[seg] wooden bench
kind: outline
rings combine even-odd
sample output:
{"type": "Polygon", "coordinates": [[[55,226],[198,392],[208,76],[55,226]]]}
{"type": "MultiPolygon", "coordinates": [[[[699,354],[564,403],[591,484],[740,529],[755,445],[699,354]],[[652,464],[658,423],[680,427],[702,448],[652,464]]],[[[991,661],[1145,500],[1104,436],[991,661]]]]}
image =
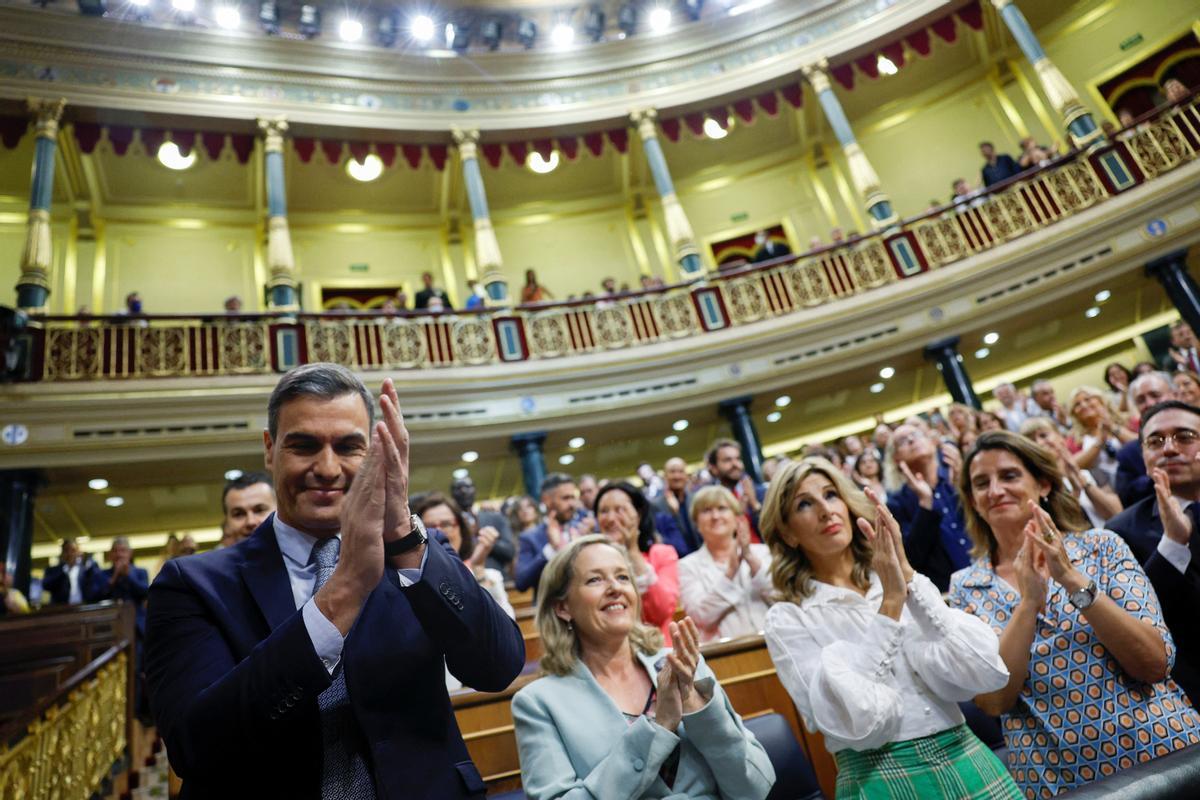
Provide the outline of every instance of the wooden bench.
{"type": "MultiPolygon", "coordinates": [[[[737,712],[745,718],[775,712],[784,715],[807,754],[823,790],[829,798],[834,796],[836,767],[819,734],[805,732],[790,698],[778,678],[761,634],[705,645],[702,652],[737,712]]],[[[511,712],[512,694],[539,676],[533,673],[520,676],[506,691],[495,693],[464,691],[451,696],[458,723],[472,758],[488,785],[489,793],[514,790],[520,787],[520,767],[511,712]]]]}

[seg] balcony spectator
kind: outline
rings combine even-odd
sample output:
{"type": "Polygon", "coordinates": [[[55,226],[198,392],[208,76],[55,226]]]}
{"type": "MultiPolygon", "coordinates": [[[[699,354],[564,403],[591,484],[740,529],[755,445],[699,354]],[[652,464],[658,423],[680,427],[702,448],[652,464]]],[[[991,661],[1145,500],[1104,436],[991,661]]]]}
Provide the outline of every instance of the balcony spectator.
{"type": "Polygon", "coordinates": [[[810,252],[820,249],[824,246],[822,241],[820,237],[815,235],[810,238],[808,248],[810,252]]]}
{"type": "Polygon", "coordinates": [[[831,245],[838,245],[845,242],[845,235],[843,229],[839,227],[835,227],[831,231],[830,235],[831,245]]]}
{"type": "Polygon", "coordinates": [[[224,310],[226,314],[238,314],[242,312],[242,299],[237,295],[232,295],[224,300],[224,310]]]}
{"type": "Polygon", "coordinates": [[[755,252],[752,259],[753,263],[758,263],[776,259],[792,254],[789,246],[785,243],[776,241],[771,238],[767,230],[762,230],[755,234],[755,252]]]}
{"type": "Polygon", "coordinates": [[[1031,135],[1022,139],[1020,143],[1022,150],[1018,163],[1022,169],[1027,170],[1046,166],[1057,154],[1057,148],[1039,145],[1031,135]]]}
{"type": "Polygon", "coordinates": [[[642,291],[659,289],[663,288],[665,285],[662,279],[654,275],[642,274],[639,279],[642,291]]]}
{"type": "Polygon", "coordinates": [[[402,287],[395,292],[394,298],[395,310],[402,311],[408,310],[408,296],[402,287]]]}
{"type": "Polygon", "coordinates": [[[1200,351],[1198,351],[1196,337],[1190,325],[1182,320],[1178,320],[1170,326],[1170,344],[1167,351],[1161,362],[1163,371],[1189,370],[1200,374],[1200,351]]]}
{"type": "Polygon", "coordinates": [[[1187,86],[1180,80],[1172,77],[1167,79],[1163,84],[1163,90],[1166,98],[1166,102],[1171,104],[1178,103],[1186,99],[1191,93],[1187,86]]]}
{"type": "Polygon", "coordinates": [[[1013,158],[1006,154],[997,154],[993,143],[984,141],[980,143],[979,148],[981,154],[986,161],[981,171],[983,184],[986,188],[1021,173],[1021,168],[1013,158]]]}
{"type": "Polygon", "coordinates": [[[1172,376],[1177,399],[1194,406],[1200,406],[1200,374],[1190,370],[1182,370],[1177,372],[1172,376]]]}
{"type": "Polygon", "coordinates": [[[1057,399],[1054,388],[1047,380],[1037,380],[1032,384],[1031,391],[1033,403],[1030,409],[1029,416],[1046,416],[1051,418],[1059,428],[1060,432],[1066,433],[1070,429],[1067,414],[1057,399]]]}
{"type": "Polygon", "coordinates": [[[542,302],[554,299],[550,291],[545,287],[539,283],[535,270],[528,268],[525,272],[525,283],[522,287],[520,303],[524,304],[542,302]]]}
{"type": "Polygon", "coordinates": [[[610,295],[615,294],[617,291],[616,279],[610,276],[603,279],[601,283],[601,290],[603,294],[610,295]]]}
{"type": "Polygon", "coordinates": [[[64,538],[62,542],[59,562],[45,571],[42,583],[44,599],[48,594],[50,603],[75,605],[90,602],[96,598],[91,594],[100,569],[88,553],[83,552],[73,538],[64,538]]]}
{"type": "Polygon", "coordinates": [[[439,314],[448,309],[448,306],[445,305],[441,297],[435,296],[429,299],[425,309],[428,313],[435,314],[439,314]]]}
{"type": "Polygon", "coordinates": [[[134,291],[127,294],[124,309],[118,312],[115,316],[126,318],[119,321],[125,321],[138,327],[148,327],[148,322],[144,319],[143,302],[138,291],[134,291]]]}
{"type": "Polygon", "coordinates": [[[424,288],[416,294],[414,309],[419,310],[426,310],[435,311],[430,306],[432,300],[437,299],[438,305],[437,311],[452,309],[452,305],[445,290],[435,286],[432,272],[425,271],[421,277],[424,288]]]}
{"type": "Polygon", "coordinates": [[[465,310],[474,310],[483,308],[486,304],[486,295],[483,286],[475,279],[467,279],[468,295],[465,305],[465,310]]]}

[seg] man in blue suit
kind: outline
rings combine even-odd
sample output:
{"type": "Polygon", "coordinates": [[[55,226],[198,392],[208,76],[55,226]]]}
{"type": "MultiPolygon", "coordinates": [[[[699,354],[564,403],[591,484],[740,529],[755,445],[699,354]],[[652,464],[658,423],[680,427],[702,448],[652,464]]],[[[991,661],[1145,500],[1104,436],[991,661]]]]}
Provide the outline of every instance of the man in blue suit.
{"type": "Polygon", "coordinates": [[[115,537],[107,557],[111,565],[108,569],[95,571],[89,580],[90,588],[85,594],[87,600],[112,600],[128,602],[135,606],[136,633],[140,639],[144,634],[146,614],[145,603],[148,594],[149,580],[147,570],[133,564],[131,547],[126,537],[115,537]]]}
{"type": "Polygon", "coordinates": [[[151,589],[147,633],[147,669],[155,718],[186,798],[267,797],[330,798],[483,798],[485,786],[462,741],[445,688],[446,667],[465,684],[484,691],[502,691],[519,674],[525,657],[521,633],[440,537],[430,542],[420,522],[408,512],[408,437],[390,379],[380,398],[383,422],[374,422],[372,398],[352,372],[333,364],[310,364],[282,376],[269,401],[264,456],[277,490],[278,510],[248,538],[231,547],[167,563],[151,589]]]}
{"type": "Polygon", "coordinates": [[[517,589],[522,591],[532,588],[536,590],[542,571],[550,559],[574,539],[594,531],[595,519],[589,511],[582,506],[578,485],[573,477],[564,473],[552,473],[544,479],[540,488],[541,499],[546,508],[546,519],[537,526],[519,535],[519,548],[514,582],[517,589]]]}
{"type": "Polygon", "coordinates": [[[1200,409],[1173,399],[1153,406],[1142,415],[1140,435],[1147,470],[1154,484],[1154,494],[1134,504],[1110,520],[1107,527],[1125,540],[1144,569],[1156,592],[1166,622],[1174,637],[1176,652],[1172,676],[1195,704],[1200,701],[1200,628],[1195,621],[1196,610],[1200,605],[1200,532],[1195,531],[1200,515],[1200,409]]]}
{"type": "Polygon", "coordinates": [[[98,574],[101,570],[88,554],[81,551],[74,539],[65,537],[62,542],[59,563],[50,567],[45,571],[42,582],[43,597],[48,596],[52,604],[81,604],[95,599],[92,595],[93,590],[98,584],[98,574]]]}

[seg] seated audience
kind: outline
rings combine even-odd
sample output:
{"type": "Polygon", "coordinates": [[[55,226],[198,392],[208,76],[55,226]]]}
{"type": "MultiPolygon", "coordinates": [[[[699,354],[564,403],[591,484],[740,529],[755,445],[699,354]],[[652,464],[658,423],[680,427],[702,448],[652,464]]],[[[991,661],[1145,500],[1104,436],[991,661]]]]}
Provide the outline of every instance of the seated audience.
{"type": "Polygon", "coordinates": [[[969,729],[957,702],[1003,687],[1009,678],[996,635],[978,618],[947,608],[937,587],[908,564],[899,526],[878,495],[864,496],[830,463],[821,459],[807,459],[787,466],[771,485],[764,508],[763,531],[771,549],[773,582],[780,599],[766,615],[766,641],[780,677],[809,729],[821,731],[838,764],[837,797],[853,798],[919,797],[921,788],[955,787],[953,797],[1023,798],[1001,762],[969,729]]]}
{"type": "Polygon", "coordinates": [[[1062,477],[1051,455],[1028,439],[1006,432],[984,433],[966,458],[960,485],[975,546],[973,565],[955,575],[949,598],[951,605],[983,618],[1000,636],[1000,652],[1009,670],[1008,684],[996,691],[979,694],[974,700],[985,713],[1002,716],[1010,770],[1027,797],[1047,797],[1112,774],[1121,769],[1200,742],[1200,718],[1167,673],[1174,649],[1150,584],[1126,543],[1113,533],[1089,527],[1076,501],[1062,490],[1062,477]]]}
{"type": "Polygon", "coordinates": [[[223,513],[221,547],[231,546],[250,536],[276,510],[276,498],[270,476],[261,472],[250,472],[228,481],[224,486],[222,499],[223,513]]]}
{"type": "Polygon", "coordinates": [[[515,587],[522,592],[537,585],[542,570],[553,555],[567,546],[571,540],[593,532],[596,520],[581,505],[579,488],[571,476],[561,473],[553,473],[544,479],[541,488],[541,497],[546,509],[545,520],[534,528],[521,533],[519,537],[519,548],[515,576],[515,587]]]}
{"type": "Polygon", "coordinates": [[[476,529],[456,502],[438,492],[430,492],[413,499],[411,512],[420,518],[427,529],[436,529],[442,533],[480,585],[510,618],[515,618],[515,612],[508,599],[503,576],[500,571],[487,567],[487,558],[499,537],[498,530],[489,526],[476,529]]]}
{"type": "Polygon", "coordinates": [[[691,498],[688,488],[690,478],[686,461],[675,456],[666,462],[663,469],[664,479],[663,492],[651,501],[654,518],[655,527],[664,543],[673,546],[680,557],[686,556],[698,548],[700,544],[690,518],[689,509],[691,498]]]}
{"type": "Polygon", "coordinates": [[[488,567],[503,572],[508,570],[515,554],[511,525],[508,518],[502,513],[484,508],[476,502],[476,489],[473,479],[469,476],[453,479],[450,488],[450,494],[462,512],[471,530],[479,531],[485,528],[492,528],[499,534],[487,555],[486,563],[488,567]]]}
{"type": "Polygon", "coordinates": [[[1115,362],[1105,366],[1105,382],[1112,393],[1110,400],[1111,404],[1123,415],[1128,415],[1130,411],[1128,388],[1133,376],[1131,371],[1119,363],[1115,362]]]}
{"type": "Polygon", "coordinates": [[[961,403],[952,403],[947,412],[945,418],[949,426],[949,435],[956,440],[960,439],[965,433],[977,433],[977,423],[975,409],[961,403]]]}
{"type": "MultiPolygon", "coordinates": [[[[1115,482],[1115,488],[1124,507],[1128,508],[1138,501],[1153,495],[1153,483],[1146,473],[1140,440],[1135,438],[1121,447],[1117,455],[1118,464],[1115,482]]],[[[1174,376],[1165,372],[1152,371],[1135,377],[1131,382],[1128,392],[1130,403],[1139,417],[1151,407],[1166,400],[1177,399],[1174,388],[1174,376]]]]}
{"type": "Polygon", "coordinates": [[[649,503],[641,491],[624,481],[607,484],[596,496],[594,511],[599,529],[613,544],[625,549],[638,593],[641,599],[641,621],[660,629],[669,645],[672,641],[668,630],[679,601],[678,555],[673,547],[658,542],[649,503]]]}
{"type": "Polygon", "coordinates": [[[594,507],[595,501],[600,485],[595,475],[584,473],[578,478],[577,485],[579,496],[579,501],[583,509],[590,511],[594,507]]]}
{"type": "Polygon", "coordinates": [[[511,706],[521,766],[522,790],[530,800],[571,797],[640,800],[652,798],[728,798],[763,800],[774,783],[775,773],[764,749],[745,727],[699,652],[699,634],[689,618],[669,626],[675,649],[663,650],[660,632],[640,622],[639,601],[626,550],[600,536],[587,536],[573,542],[553,558],[540,578],[536,618],[545,651],[540,663],[543,675],[517,692],[511,706]]]}
{"type": "Polygon", "coordinates": [[[730,439],[718,439],[710,447],[705,456],[708,471],[714,480],[732,493],[738,500],[750,526],[752,538],[756,542],[761,541],[757,533],[757,522],[759,509],[767,487],[762,484],[757,484],[745,470],[740,444],[730,439]]]}
{"type": "Polygon", "coordinates": [[[1089,470],[1078,467],[1062,436],[1050,420],[1044,417],[1032,417],[1021,426],[1020,434],[1035,442],[1056,458],[1058,468],[1063,477],[1063,490],[1078,502],[1093,528],[1103,528],[1106,522],[1122,511],[1122,504],[1114,489],[1099,485],[1089,470]]]}
{"type": "Polygon", "coordinates": [[[553,299],[553,295],[543,286],[539,282],[535,270],[531,269],[525,270],[525,284],[522,286],[520,302],[523,304],[547,301],[553,299]]]}
{"type": "Polygon", "coordinates": [[[511,528],[518,536],[539,526],[542,522],[541,512],[535,500],[531,497],[524,495],[514,499],[509,509],[508,516],[511,528]]]}
{"type": "Polygon", "coordinates": [[[1003,430],[1007,429],[1006,421],[996,412],[983,410],[976,413],[976,417],[979,433],[996,430],[1003,430]]]}
{"type": "Polygon", "coordinates": [[[1189,369],[1178,371],[1172,375],[1172,381],[1177,399],[1192,405],[1200,405],[1200,375],[1189,369]]]}
{"type": "Polygon", "coordinates": [[[53,604],[80,604],[93,601],[92,591],[97,584],[97,578],[100,568],[88,553],[83,552],[73,538],[65,538],[62,542],[59,562],[45,570],[42,581],[43,605],[47,604],[46,597],[53,604]]]}
{"type": "MultiPolygon", "coordinates": [[[[1031,395],[1033,403],[1030,409],[1030,416],[1045,416],[1051,418],[1059,428],[1061,432],[1066,433],[1070,430],[1070,426],[1067,414],[1057,399],[1053,385],[1047,380],[1036,380],[1031,387],[1031,395]]],[[[1010,429],[1016,431],[1015,427],[1010,429]]]]}
{"type": "Polygon", "coordinates": [[[882,460],[878,451],[873,447],[868,447],[856,459],[850,477],[860,489],[870,489],[880,496],[886,496],[886,490],[882,478],[883,471],[882,466],[882,460]]]}
{"type": "Polygon", "coordinates": [[[1200,703],[1200,629],[1194,616],[1200,607],[1200,561],[1196,557],[1200,535],[1195,533],[1195,524],[1200,512],[1200,408],[1180,401],[1169,401],[1153,406],[1144,413],[1141,434],[1142,449],[1146,468],[1152,476],[1155,491],[1153,496],[1142,499],[1108,522],[1108,528],[1123,538],[1145,571],[1155,589],[1166,624],[1172,632],[1177,647],[1172,675],[1190,697],[1194,706],[1200,703]]]}
{"type": "Polygon", "coordinates": [[[703,546],[680,561],[678,566],[683,610],[696,622],[702,642],[748,635],[761,631],[768,605],[772,598],[769,551],[766,545],[751,543],[748,524],[741,512],[741,505],[729,490],[722,486],[709,486],[698,491],[692,499],[691,518],[703,541],[703,546]]]}
{"type": "Polygon", "coordinates": [[[1036,404],[1031,398],[1027,398],[1019,392],[1012,383],[1003,383],[996,386],[993,392],[994,398],[1001,403],[1002,408],[998,413],[1004,421],[1006,429],[1016,432],[1028,416],[1036,413],[1036,404]]]}
{"type": "Polygon", "coordinates": [[[1114,486],[1117,469],[1117,454],[1121,446],[1138,438],[1122,418],[1111,406],[1105,393],[1090,386],[1081,386],[1072,391],[1068,404],[1074,425],[1071,432],[1080,449],[1074,460],[1080,467],[1091,470],[1094,477],[1103,486],[1114,486]]]}
{"type": "Polygon", "coordinates": [[[145,601],[148,593],[149,583],[148,574],[146,570],[133,564],[132,551],[127,537],[119,536],[114,539],[107,555],[111,566],[96,572],[88,592],[91,597],[97,600],[114,600],[130,602],[135,606],[135,621],[136,631],[139,638],[145,633],[145,601]]]}
{"type": "Polygon", "coordinates": [[[969,546],[958,498],[954,485],[961,463],[961,455],[954,444],[938,443],[933,435],[912,422],[907,421],[895,430],[884,457],[884,482],[888,489],[887,503],[892,514],[898,521],[904,534],[906,551],[916,570],[927,576],[943,591],[949,584],[951,574],[969,563],[969,546]]]}
{"type": "Polygon", "coordinates": [[[1152,362],[1146,361],[1136,363],[1132,371],[1135,378],[1144,374],[1155,371],[1157,368],[1152,362]]]}
{"type": "Polygon", "coordinates": [[[981,171],[983,186],[986,188],[1019,174],[1022,170],[1015,160],[1007,154],[997,154],[993,143],[984,141],[980,143],[979,150],[985,161],[981,171]]]}
{"type": "Polygon", "coordinates": [[[1163,371],[1189,370],[1193,372],[1200,372],[1200,352],[1195,335],[1190,325],[1185,320],[1178,320],[1170,326],[1169,345],[1166,354],[1162,359],[1161,363],[1163,371]]]}

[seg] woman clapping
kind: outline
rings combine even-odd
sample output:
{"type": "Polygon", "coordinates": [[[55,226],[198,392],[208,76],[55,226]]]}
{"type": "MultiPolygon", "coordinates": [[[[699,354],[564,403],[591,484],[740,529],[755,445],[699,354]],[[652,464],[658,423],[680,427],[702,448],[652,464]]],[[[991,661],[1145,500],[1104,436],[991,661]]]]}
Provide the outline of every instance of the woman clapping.
{"type": "Polygon", "coordinates": [[[830,462],[815,458],[788,465],[776,476],[767,494],[761,526],[772,553],[772,577],[780,599],[766,615],[766,639],[780,677],[809,728],[821,731],[838,764],[837,798],[941,797],[951,785],[959,798],[1020,798],[1019,792],[999,760],[967,729],[958,702],[1005,685],[1009,675],[999,655],[997,636],[977,619],[946,607],[934,583],[910,567],[898,525],[877,495],[864,496],[830,462]]]}

